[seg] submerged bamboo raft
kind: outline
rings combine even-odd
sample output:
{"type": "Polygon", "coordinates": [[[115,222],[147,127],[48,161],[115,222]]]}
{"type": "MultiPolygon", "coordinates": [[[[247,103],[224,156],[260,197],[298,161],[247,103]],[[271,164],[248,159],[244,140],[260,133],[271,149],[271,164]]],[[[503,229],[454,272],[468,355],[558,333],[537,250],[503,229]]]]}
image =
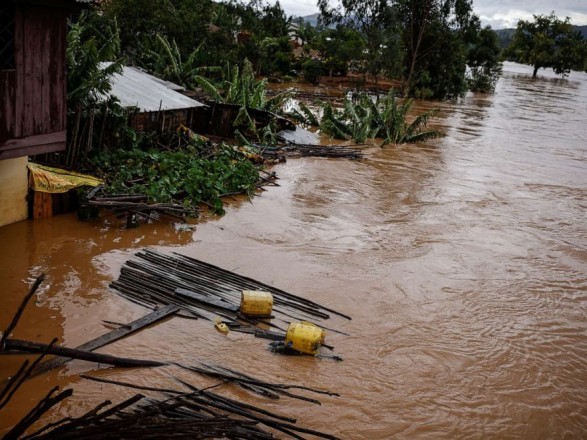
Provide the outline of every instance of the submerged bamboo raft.
{"type": "Polygon", "coordinates": [[[132,301],[148,307],[173,304],[192,314],[194,317],[213,320],[216,315],[232,321],[240,320],[252,325],[264,323],[284,332],[282,325],[294,321],[311,321],[328,330],[344,333],[324,326],[323,322],[334,315],[351,320],[349,316],[325,306],[269,285],[187,256],[176,253],[168,255],[147,249],[138,253],[122,267],[120,277],[111,283],[111,287],[124,297],[132,301]],[[273,311],[275,319],[248,319],[238,313],[242,290],[261,290],[270,292],[273,296],[274,302],[273,311]]]}

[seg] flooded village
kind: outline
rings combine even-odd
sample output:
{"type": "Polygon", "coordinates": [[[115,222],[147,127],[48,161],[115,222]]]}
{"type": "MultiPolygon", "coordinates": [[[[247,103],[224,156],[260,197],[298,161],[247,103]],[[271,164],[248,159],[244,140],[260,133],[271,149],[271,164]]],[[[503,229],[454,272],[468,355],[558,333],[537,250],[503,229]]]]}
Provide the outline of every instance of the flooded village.
{"type": "MultiPolygon", "coordinates": [[[[0,438],[319,438],[336,439],[441,438],[581,438],[587,430],[586,352],[587,248],[585,205],[587,198],[587,65],[543,66],[537,72],[511,30],[510,40],[490,39],[475,17],[475,1],[458,23],[432,7],[419,47],[427,54],[433,37],[469,51],[461,58],[431,59],[415,54],[410,39],[374,10],[348,8],[355,19],[350,27],[323,1],[322,24],[291,18],[275,3],[177,1],[154,15],[141,2],[17,1],[0,6],[2,45],[0,139],[0,281],[0,438]],[[381,58],[375,55],[366,25],[378,23],[381,58]],[[202,30],[202,40],[183,30],[179,17],[202,30]],[[463,67],[438,79],[435,74],[448,65],[463,67]],[[475,48],[494,48],[499,58],[484,57],[475,48]]],[[[421,23],[398,2],[384,2],[402,23],[421,23]]],[[[563,27],[554,14],[534,17],[563,27]]]]}

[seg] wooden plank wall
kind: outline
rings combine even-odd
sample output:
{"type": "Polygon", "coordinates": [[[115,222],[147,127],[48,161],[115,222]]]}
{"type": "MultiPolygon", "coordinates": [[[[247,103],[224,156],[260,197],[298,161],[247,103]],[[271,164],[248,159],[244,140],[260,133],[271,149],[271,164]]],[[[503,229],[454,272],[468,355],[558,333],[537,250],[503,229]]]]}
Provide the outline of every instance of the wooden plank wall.
{"type": "Polygon", "coordinates": [[[18,137],[22,137],[55,132],[65,130],[66,124],[66,79],[65,72],[66,16],[63,9],[31,5],[25,7],[19,8],[24,15],[22,30],[24,34],[15,36],[21,39],[19,46],[23,49],[17,52],[16,62],[18,75],[23,83],[23,87],[18,90],[22,92],[22,96],[16,98],[22,102],[20,115],[20,133],[16,133],[18,137]]]}
{"type": "Polygon", "coordinates": [[[20,3],[15,6],[15,70],[12,77],[7,73],[0,76],[0,88],[10,99],[5,99],[3,104],[4,110],[9,110],[14,117],[8,116],[0,125],[0,159],[57,151],[65,149],[65,142],[51,143],[45,142],[45,135],[59,133],[63,139],[66,128],[66,76],[65,55],[67,23],[67,9],[20,3]],[[33,145],[26,145],[27,150],[15,148],[15,139],[28,138],[34,140],[33,145]],[[8,92],[9,85],[14,92],[8,92]]]}
{"type": "Polygon", "coordinates": [[[12,137],[13,137],[15,120],[15,98],[16,76],[15,70],[0,71],[0,145],[12,137]]]}

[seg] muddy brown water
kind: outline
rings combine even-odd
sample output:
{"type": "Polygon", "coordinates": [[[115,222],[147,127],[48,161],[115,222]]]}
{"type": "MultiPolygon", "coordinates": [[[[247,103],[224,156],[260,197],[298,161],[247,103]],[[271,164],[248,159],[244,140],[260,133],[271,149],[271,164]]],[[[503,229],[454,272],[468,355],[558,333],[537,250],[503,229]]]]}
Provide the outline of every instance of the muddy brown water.
{"type": "MultiPolygon", "coordinates": [[[[177,231],[164,222],[127,231],[115,220],[81,224],[72,214],[0,227],[1,329],[5,327],[35,275],[45,271],[48,279],[24,315],[13,336],[47,342],[54,336],[73,347],[108,331],[101,320],[127,322],[146,314],[146,310],[114,295],[108,286],[126,259],[145,246],[187,254],[315,300],[353,316],[352,322],[333,317],[333,324],[353,336],[327,334],[327,340],[345,360],[341,362],[275,355],[266,349],[266,341],[241,334],[220,335],[210,323],[174,318],[98,351],[111,354],[186,362],[204,360],[230,366],[266,379],[303,384],[339,392],[341,397],[320,397],[321,406],[289,399],[266,401],[225,385],[225,393],[295,417],[303,425],[350,439],[425,438],[579,438],[587,436],[587,74],[574,73],[564,81],[546,72],[532,81],[529,68],[508,63],[494,96],[469,96],[459,103],[442,103],[441,124],[448,136],[425,144],[368,150],[364,161],[312,158],[291,160],[275,168],[282,184],[247,202],[232,203],[224,217],[199,224],[195,231],[177,231]]],[[[78,415],[107,398],[117,402],[135,393],[128,389],[81,380],[77,374],[86,372],[106,378],[150,385],[176,386],[171,376],[180,373],[170,368],[122,370],[79,361],[29,381],[1,415],[1,434],[55,384],[74,388],[74,395],[44,420],[49,421],[68,415],[78,415]]],[[[5,378],[18,367],[21,356],[1,356],[0,375],[5,378]]],[[[205,382],[197,376],[189,377],[196,384],[205,382]]]]}

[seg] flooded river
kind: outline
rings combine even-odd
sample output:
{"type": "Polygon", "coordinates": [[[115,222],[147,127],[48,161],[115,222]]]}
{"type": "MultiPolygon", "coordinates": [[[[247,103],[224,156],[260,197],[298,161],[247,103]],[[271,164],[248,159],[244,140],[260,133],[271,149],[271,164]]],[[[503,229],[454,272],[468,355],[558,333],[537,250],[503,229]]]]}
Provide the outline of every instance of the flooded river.
{"type": "MultiPolygon", "coordinates": [[[[235,332],[223,337],[209,322],[174,318],[98,351],[110,354],[166,360],[207,360],[279,382],[293,382],[340,392],[341,397],[320,397],[322,406],[286,399],[266,401],[225,385],[228,393],[274,411],[296,416],[299,424],[350,439],[556,438],[569,439],[587,437],[587,75],[574,72],[564,81],[545,71],[533,81],[530,68],[507,63],[494,96],[468,96],[460,103],[441,103],[440,124],[448,136],[425,144],[369,149],[362,161],[313,158],[293,159],[275,168],[281,183],[249,202],[233,203],[224,217],[199,224],[195,231],[176,231],[164,222],[127,231],[115,221],[81,224],[73,214],[0,228],[1,329],[5,327],[35,275],[44,271],[48,277],[34,303],[26,310],[13,337],[48,342],[55,336],[72,348],[109,330],[101,320],[128,322],[145,314],[146,310],[117,296],[108,288],[124,261],[143,246],[184,253],[312,299],[352,316],[352,321],[334,318],[333,325],[352,336],[329,333],[327,339],[344,358],[344,362],[275,355],[266,349],[266,341],[235,332]]],[[[73,387],[75,395],[48,417],[50,421],[69,414],[80,415],[106,398],[119,401],[134,394],[133,390],[87,381],[77,375],[82,372],[141,384],[174,386],[171,369],[136,370],[112,369],[78,361],[29,381],[1,416],[0,434],[56,384],[73,387]]],[[[2,378],[15,371],[22,358],[15,356],[0,357],[2,378]]]]}

